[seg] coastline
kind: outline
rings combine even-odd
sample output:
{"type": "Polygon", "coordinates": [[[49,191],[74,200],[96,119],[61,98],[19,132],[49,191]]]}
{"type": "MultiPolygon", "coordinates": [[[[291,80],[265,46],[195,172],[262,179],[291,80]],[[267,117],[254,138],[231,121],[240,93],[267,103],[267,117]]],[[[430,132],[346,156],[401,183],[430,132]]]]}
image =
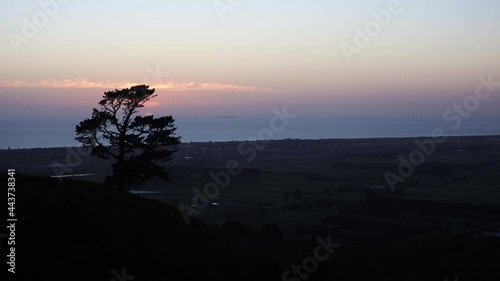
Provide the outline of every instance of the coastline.
{"type": "MultiPolygon", "coordinates": [[[[259,140],[257,141],[274,142],[280,142],[287,141],[300,142],[329,141],[333,142],[340,141],[353,141],[351,142],[362,141],[364,142],[369,141],[396,140],[411,140],[423,138],[433,138],[429,135],[421,135],[419,136],[411,136],[389,137],[368,137],[348,138],[350,137],[342,138],[289,138],[266,140],[259,140]]],[[[253,140],[216,140],[214,141],[197,141],[181,142],[180,146],[187,145],[208,144],[206,143],[217,144],[229,144],[249,142],[253,140]]],[[[80,148],[80,146],[54,146],[50,147],[32,147],[18,148],[14,147],[8,148],[0,148],[0,151],[30,150],[49,149],[73,149],[80,148]]],[[[469,135],[465,134],[466,135],[446,135],[444,136],[451,139],[466,138],[499,138],[500,142],[500,134],[489,134],[479,135],[473,134],[469,135]]]]}

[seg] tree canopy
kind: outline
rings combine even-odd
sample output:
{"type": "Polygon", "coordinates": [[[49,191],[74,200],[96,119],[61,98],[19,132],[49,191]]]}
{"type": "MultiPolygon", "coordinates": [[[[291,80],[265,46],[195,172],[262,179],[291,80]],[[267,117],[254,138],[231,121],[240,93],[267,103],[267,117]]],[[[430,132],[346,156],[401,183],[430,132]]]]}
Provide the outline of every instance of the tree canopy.
{"type": "Polygon", "coordinates": [[[129,88],[105,92],[99,104],[101,109],[93,108],[92,117],[80,122],[76,127],[76,140],[83,144],[83,146],[92,148],[92,154],[101,158],[114,160],[112,167],[113,174],[107,177],[107,182],[121,189],[143,182],[155,176],[168,180],[168,174],[160,164],[165,161],[171,160],[171,155],[177,151],[175,146],[180,143],[180,137],[175,135],[174,119],[170,116],[164,116],[156,118],[152,115],[138,116],[139,109],[145,106],[146,102],[157,96],[155,89],[151,89],[146,85],[139,85],[129,88]]]}

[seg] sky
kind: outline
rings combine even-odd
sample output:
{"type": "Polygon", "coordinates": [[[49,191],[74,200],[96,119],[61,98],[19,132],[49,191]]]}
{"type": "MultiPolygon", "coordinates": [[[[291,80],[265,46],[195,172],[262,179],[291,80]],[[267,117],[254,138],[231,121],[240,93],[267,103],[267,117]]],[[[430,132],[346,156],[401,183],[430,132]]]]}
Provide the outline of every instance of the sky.
{"type": "MultiPolygon", "coordinates": [[[[439,120],[447,109],[473,95],[478,84],[478,77],[492,75],[494,81],[500,81],[500,16],[500,1],[480,0],[476,1],[454,0],[431,1],[363,0],[344,1],[328,0],[189,0],[136,1],[128,0],[47,0],[33,1],[3,0],[0,5],[0,120],[35,119],[89,116],[104,91],[124,88],[139,84],[148,84],[156,89],[159,96],[144,109],[153,114],[181,116],[257,116],[270,114],[273,108],[287,107],[299,116],[330,118],[334,120],[401,120],[412,121],[439,120]],[[356,44],[359,30],[369,39],[368,44],[356,44]],[[374,24],[375,14],[391,16],[380,23],[374,24]],[[356,52],[348,56],[342,46],[356,47],[356,52]],[[366,26],[380,27],[367,36],[366,26]]],[[[500,120],[500,87],[473,115],[478,120],[500,120]]]]}

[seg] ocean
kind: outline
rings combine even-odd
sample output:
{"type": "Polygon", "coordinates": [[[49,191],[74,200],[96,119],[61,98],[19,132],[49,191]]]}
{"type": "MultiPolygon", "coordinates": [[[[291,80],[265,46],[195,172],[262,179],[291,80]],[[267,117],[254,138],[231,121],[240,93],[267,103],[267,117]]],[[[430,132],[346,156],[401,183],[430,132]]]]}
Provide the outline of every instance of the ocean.
{"type": "MultiPolygon", "coordinates": [[[[357,121],[337,121],[326,118],[295,118],[279,132],[271,130],[270,118],[252,118],[246,117],[222,118],[218,117],[202,118],[188,117],[190,118],[176,118],[175,124],[178,129],[176,134],[181,137],[182,142],[219,141],[240,141],[266,138],[281,139],[298,139],[367,138],[416,137],[430,136],[435,128],[442,128],[446,135],[453,136],[484,135],[500,135],[500,122],[475,122],[463,123],[458,129],[454,130],[451,125],[444,122],[385,122],[379,121],[375,122],[357,121]]],[[[46,121],[36,120],[0,122],[0,149],[15,148],[37,148],[75,146],[80,146],[74,139],[75,135],[75,126],[79,120],[69,120],[50,120],[46,121]]],[[[282,123],[277,123],[278,127],[282,123]]]]}

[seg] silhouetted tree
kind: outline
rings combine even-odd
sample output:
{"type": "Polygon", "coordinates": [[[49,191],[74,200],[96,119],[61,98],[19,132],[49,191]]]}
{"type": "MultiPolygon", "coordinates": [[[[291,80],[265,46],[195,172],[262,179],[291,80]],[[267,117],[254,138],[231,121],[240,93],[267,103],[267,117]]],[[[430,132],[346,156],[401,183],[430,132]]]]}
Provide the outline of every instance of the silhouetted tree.
{"type": "Polygon", "coordinates": [[[112,176],[107,176],[107,182],[122,189],[149,179],[154,176],[169,180],[168,174],[159,164],[164,161],[168,161],[176,149],[168,147],[180,144],[180,137],[175,136],[174,120],[171,115],[156,118],[152,115],[141,116],[137,114],[139,109],[144,107],[145,103],[156,96],[155,89],[151,89],[146,85],[138,85],[130,88],[105,92],[99,104],[100,110],[94,108],[91,118],[83,120],[76,127],[77,140],[86,147],[92,147],[92,155],[107,159],[113,159],[112,170],[112,176]]]}

